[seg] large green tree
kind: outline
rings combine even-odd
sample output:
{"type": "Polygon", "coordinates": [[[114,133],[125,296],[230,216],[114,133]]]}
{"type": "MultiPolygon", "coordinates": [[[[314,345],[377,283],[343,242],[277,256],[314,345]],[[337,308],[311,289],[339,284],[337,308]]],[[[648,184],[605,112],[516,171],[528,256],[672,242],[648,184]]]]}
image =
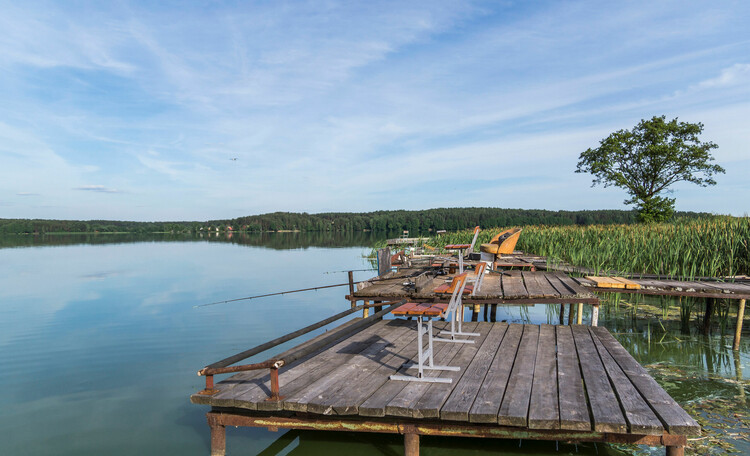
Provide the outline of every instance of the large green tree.
{"type": "Polygon", "coordinates": [[[677,118],[667,122],[664,116],[655,116],[649,120],[643,120],[631,130],[618,130],[599,142],[599,147],[586,150],[580,154],[576,172],[591,173],[594,177],[592,185],[616,186],[625,189],[631,197],[624,204],[634,204],[639,216],[639,220],[645,222],[663,221],[669,219],[674,212],[675,199],[665,196],[671,185],[681,181],[691,182],[704,187],[717,184],[711,176],[726,172],[722,167],[711,163],[714,159],[709,152],[719,146],[711,142],[701,142],[699,136],[703,130],[703,123],[678,122],[677,118]]]}

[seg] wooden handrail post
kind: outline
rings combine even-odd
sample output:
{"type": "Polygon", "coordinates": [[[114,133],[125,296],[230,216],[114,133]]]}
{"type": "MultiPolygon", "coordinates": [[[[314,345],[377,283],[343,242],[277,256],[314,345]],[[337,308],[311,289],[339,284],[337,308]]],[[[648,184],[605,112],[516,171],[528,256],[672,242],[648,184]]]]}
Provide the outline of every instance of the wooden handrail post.
{"type": "Polygon", "coordinates": [[[746,300],[742,298],[739,302],[737,319],[736,324],[736,330],[734,339],[733,344],[733,350],[739,350],[741,334],[743,323],[746,300]]]}
{"type": "Polygon", "coordinates": [[[349,270],[351,271],[348,271],[349,291],[349,295],[351,300],[351,306],[353,309],[356,305],[356,300],[354,297],[354,288],[353,271],[349,270]]]}

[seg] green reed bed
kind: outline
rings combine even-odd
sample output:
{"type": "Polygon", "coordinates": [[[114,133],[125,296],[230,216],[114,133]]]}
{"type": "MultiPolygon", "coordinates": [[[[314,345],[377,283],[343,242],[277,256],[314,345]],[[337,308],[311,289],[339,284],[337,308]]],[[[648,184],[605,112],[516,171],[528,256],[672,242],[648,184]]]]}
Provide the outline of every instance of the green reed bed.
{"type": "Polygon", "coordinates": [[[518,244],[519,249],[600,271],[613,270],[633,273],[654,274],[683,277],[717,277],[747,274],[750,269],[750,218],[716,217],[703,220],[680,220],[670,223],[642,225],[632,225],[548,227],[533,226],[525,227],[518,244]]]}
{"type": "MultiPolygon", "coordinates": [[[[742,218],[718,216],[707,219],[687,219],[661,224],[633,225],[545,226],[524,226],[516,248],[531,253],[548,257],[551,262],[562,261],[581,267],[590,268],[600,272],[609,271],[637,274],[655,274],[689,278],[700,277],[717,277],[747,274],[750,269],[750,218],[742,218]]],[[[454,243],[470,243],[473,234],[470,229],[430,239],[428,244],[437,247],[454,243]]],[[[476,245],[488,242],[501,228],[482,230],[476,245]]]]}

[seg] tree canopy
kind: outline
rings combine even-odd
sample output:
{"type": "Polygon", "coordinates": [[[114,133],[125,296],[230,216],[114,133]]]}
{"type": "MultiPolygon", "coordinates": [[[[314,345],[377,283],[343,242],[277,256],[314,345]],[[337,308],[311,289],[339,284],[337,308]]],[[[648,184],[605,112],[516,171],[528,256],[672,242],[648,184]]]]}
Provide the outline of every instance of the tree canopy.
{"type": "Polygon", "coordinates": [[[665,116],[655,116],[649,120],[642,120],[631,130],[620,130],[601,140],[598,148],[588,149],[580,154],[576,172],[585,172],[594,175],[593,185],[615,186],[625,189],[631,197],[624,204],[635,204],[640,222],[665,221],[673,216],[675,199],[663,195],[670,192],[669,186],[681,181],[691,182],[704,187],[717,184],[711,176],[726,172],[721,166],[711,163],[714,159],[709,152],[719,146],[711,142],[701,142],[699,136],[703,130],[703,123],[678,122],[677,118],[667,122],[665,116]]]}
{"type": "MultiPolygon", "coordinates": [[[[402,230],[409,230],[413,235],[430,233],[440,229],[453,230],[473,228],[476,224],[484,228],[492,227],[530,225],[546,225],[551,226],[605,224],[629,224],[637,222],[634,211],[611,210],[558,211],[513,209],[485,207],[466,208],[441,208],[413,211],[400,210],[359,213],[323,213],[315,214],[279,212],[221,220],[182,222],[144,222],[91,220],[87,221],[24,219],[0,219],[0,234],[89,233],[173,233],[228,232],[230,227],[232,232],[265,232],[283,230],[314,232],[338,231],[343,232],[370,231],[393,233],[402,230]]],[[[683,212],[679,215],[689,218],[703,218],[711,215],[707,213],[683,212]]]]}

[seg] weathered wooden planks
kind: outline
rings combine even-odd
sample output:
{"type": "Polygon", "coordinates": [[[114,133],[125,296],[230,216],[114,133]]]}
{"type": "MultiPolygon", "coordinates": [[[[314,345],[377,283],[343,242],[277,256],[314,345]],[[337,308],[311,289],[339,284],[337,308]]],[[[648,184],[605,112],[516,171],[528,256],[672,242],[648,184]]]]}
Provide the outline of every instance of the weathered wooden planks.
{"type": "Polygon", "coordinates": [[[500,410],[498,421],[500,425],[519,426],[526,426],[534,373],[539,335],[539,327],[534,325],[525,325],[522,337],[500,410]]]}
{"type": "Polygon", "coordinates": [[[528,418],[528,427],[532,429],[560,429],[560,414],[559,410],[555,327],[550,325],[541,325],[539,334],[531,395],[528,418]]]}
{"type": "Polygon", "coordinates": [[[613,386],[621,405],[631,433],[646,434],[659,434],[663,432],[663,427],[660,421],[616,362],[597,336],[593,335],[592,339],[602,360],[604,366],[611,383],[613,386]]]}
{"type": "Polygon", "coordinates": [[[621,277],[612,277],[590,276],[586,276],[586,278],[594,282],[598,288],[604,288],[634,289],[640,289],[641,287],[639,284],[628,279],[621,277]]]}
{"type": "MultiPolygon", "coordinates": [[[[238,374],[218,384],[228,386],[215,396],[203,396],[199,403],[247,410],[301,412],[308,416],[327,415],[374,417],[466,423],[485,423],[516,427],[520,429],[589,431],[619,434],[696,434],[700,428],[605,329],[580,326],[525,325],[498,323],[464,323],[465,330],[481,333],[474,344],[435,342],[435,364],[459,366],[461,371],[431,371],[428,375],[452,378],[452,383],[423,383],[388,380],[392,373],[416,374],[416,369],[404,370],[400,365],[416,356],[416,322],[398,319],[382,321],[281,371],[280,378],[282,401],[265,401],[269,391],[267,371],[238,374]]],[[[435,322],[435,332],[446,326],[447,322],[435,322]]]]}
{"type": "Polygon", "coordinates": [[[529,294],[524,284],[523,278],[520,271],[511,271],[503,273],[502,277],[502,281],[503,299],[521,299],[528,298],[529,294]]]}
{"type": "Polygon", "coordinates": [[[555,272],[554,274],[565,286],[571,290],[572,296],[579,297],[592,297],[591,293],[582,286],[572,278],[565,274],[561,272],[555,272]]]}
{"type": "MultiPolygon", "coordinates": [[[[413,343],[416,336],[412,323],[411,327],[406,326],[382,333],[382,340],[373,342],[354,357],[351,361],[330,369],[326,375],[292,395],[287,395],[284,399],[284,410],[328,414],[333,414],[333,405],[346,400],[347,396],[340,396],[334,401],[333,396],[343,387],[364,382],[371,371],[377,368],[380,363],[388,363],[393,356],[392,350],[400,351],[409,343],[413,343]]],[[[394,372],[400,366],[396,365],[392,368],[394,372]]]]}
{"type": "Polygon", "coordinates": [[[524,271],[522,274],[527,290],[528,294],[530,298],[554,298],[560,296],[556,289],[552,286],[542,273],[524,271]]]}
{"type": "Polygon", "coordinates": [[[457,344],[461,346],[448,365],[461,367],[461,370],[457,372],[448,371],[443,373],[442,377],[447,377],[453,380],[452,384],[440,383],[434,383],[430,385],[422,396],[417,400],[412,413],[413,418],[439,418],[441,409],[446,400],[450,395],[456,386],[455,384],[467,374],[467,368],[473,361],[480,348],[484,343],[490,332],[489,328],[493,326],[493,323],[479,323],[471,330],[480,333],[480,337],[470,337],[476,342],[473,344],[457,344]]]}
{"type": "Polygon", "coordinates": [[[591,336],[587,328],[576,324],[572,330],[590,406],[594,430],[598,432],[606,432],[623,433],[627,432],[627,423],[621,411],[617,397],[608,379],[606,370],[592,341],[591,336]]]}
{"type": "Polygon", "coordinates": [[[482,285],[480,291],[474,293],[474,298],[489,299],[503,297],[501,280],[501,276],[497,274],[487,273],[483,279],[482,285]]]}
{"type": "Polygon", "coordinates": [[[614,338],[605,328],[592,328],[592,332],[601,342],[628,378],[658,416],[668,431],[675,434],[696,435],[700,434],[700,426],[668,395],[648,373],[614,338]]]}
{"type": "Polygon", "coordinates": [[[488,370],[483,383],[480,387],[476,398],[469,412],[469,421],[475,423],[496,423],[498,419],[499,409],[506,391],[507,385],[523,332],[524,325],[511,324],[498,349],[497,353],[488,370]]]}
{"type": "MultiPolygon", "coordinates": [[[[384,405],[385,409],[385,415],[403,417],[420,417],[421,412],[417,406],[418,402],[423,396],[434,384],[430,383],[416,382],[401,382],[407,385],[384,405]]],[[[474,346],[474,344],[448,343],[443,343],[437,342],[435,345],[436,352],[434,358],[435,365],[457,366],[453,362],[454,357],[458,354],[460,350],[465,350],[474,346]]],[[[433,377],[449,377],[455,379],[455,375],[460,375],[462,371],[457,372],[445,371],[429,371],[429,375],[433,377]]],[[[473,332],[477,326],[477,323],[466,323],[463,327],[466,332],[473,332]]],[[[415,375],[416,369],[404,370],[404,375],[415,375]]]]}
{"type": "Polygon", "coordinates": [[[560,429],[590,431],[592,426],[581,375],[579,359],[575,347],[571,326],[556,326],[558,360],[557,373],[559,400],[560,429]]]}
{"type": "MultiPolygon", "coordinates": [[[[305,361],[287,369],[282,368],[279,377],[279,384],[285,394],[292,394],[316,379],[322,377],[327,371],[328,363],[337,358],[336,352],[342,349],[355,353],[364,349],[370,343],[377,340],[377,333],[382,330],[382,324],[375,324],[356,334],[309,358],[305,361]]],[[[213,397],[212,405],[245,408],[253,410],[281,410],[283,403],[278,401],[264,401],[270,395],[270,377],[267,371],[260,371],[266,374],[227,391],[221,391],[213,397]]]]}
{"type": "Polygon", "coordinates": [[[486,339],[479,349],[459,381],[442,407],[440,413],[440,418],[448,420],[469,421],[469,413],[483,383],[490,367],[508,327],[505,323],[491,325],[486,339]]]}

